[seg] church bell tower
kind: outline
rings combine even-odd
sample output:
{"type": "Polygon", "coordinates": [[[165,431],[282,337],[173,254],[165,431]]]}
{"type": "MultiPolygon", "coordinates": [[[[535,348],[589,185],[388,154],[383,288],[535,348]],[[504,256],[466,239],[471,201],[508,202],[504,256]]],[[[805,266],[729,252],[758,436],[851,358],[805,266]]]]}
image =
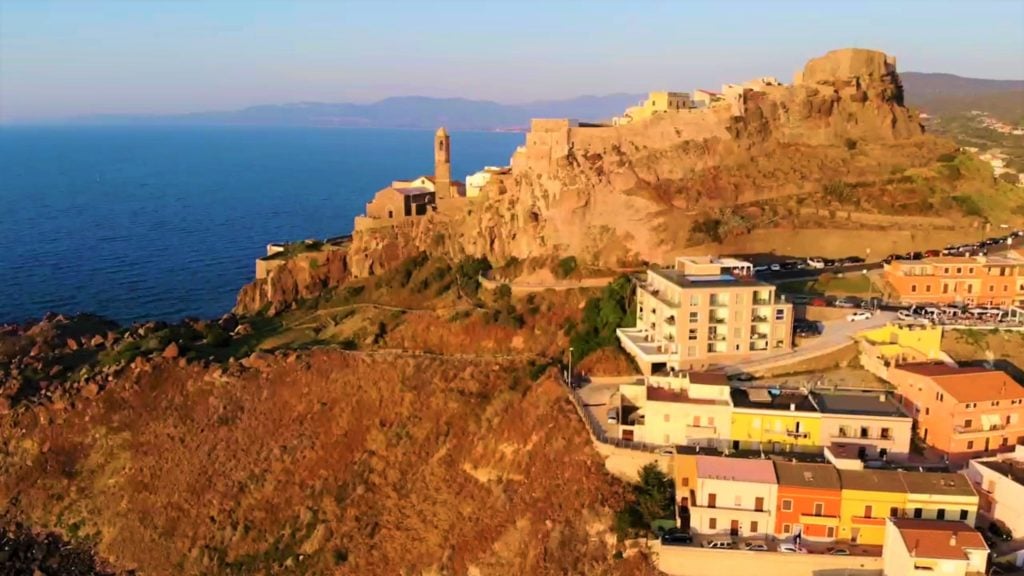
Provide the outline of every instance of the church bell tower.
{"type": "Polygon", "coordinates": [[[444,127],[440,127],[435,134],[435,166],[434,179],[436,198],[452,197],[454,193],[451,183],[450,144],[450,138],[444,127]]]}

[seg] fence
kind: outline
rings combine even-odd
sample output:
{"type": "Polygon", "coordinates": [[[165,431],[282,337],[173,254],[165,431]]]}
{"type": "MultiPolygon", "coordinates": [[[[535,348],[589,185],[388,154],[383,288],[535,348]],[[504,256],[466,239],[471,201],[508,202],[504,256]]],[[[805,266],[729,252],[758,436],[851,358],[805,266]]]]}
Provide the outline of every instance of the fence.
{"type": "Polygon", "coordinates": [[[578,390],[567,381],[566,374],[562,371],[558,380],[566,387],[572,402],[588,430],[591,437],[596,442],[610,446],[642,452],[653,452],[670,447],[663,445],[614,438],[610,438],[598,419],[586,406],[578,390]]]}

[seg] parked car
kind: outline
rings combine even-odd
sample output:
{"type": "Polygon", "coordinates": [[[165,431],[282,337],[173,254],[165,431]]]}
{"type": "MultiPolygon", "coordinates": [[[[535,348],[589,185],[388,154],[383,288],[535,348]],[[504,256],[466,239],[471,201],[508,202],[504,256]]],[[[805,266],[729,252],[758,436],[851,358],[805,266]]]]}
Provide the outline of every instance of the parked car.
{"type": "Polygon", "coordinates": [[[937,257],[941,255],[942,251],[940,250],[928,250],[924,252],[924,256],[927,257],[937,257]]]}
{"type": "Polygon", "coordinates": [[[840,260],[840,264],[845,265],[850,265],[864,263],[865,259],[861,257],[855,256],[850,256],[852,257],[847,257],[840,260]]]}
{"type": "Polygon", "coordinates": [[[849,297],[841,297],[836,300],[835,306],[841,308],[855,308],[857,305],[853,299],[849,297]]]}
{"type": "Polygon", "coordinates": [[[866,320],[872,318],[873,314],[871,311],[863,310],[854,312],[846,316],[847,321],[853,322],[858,321],[866,320]]]}
{"type": "Polygon", "coordinates": [[[911,321],[916,320],[919,318],[909,311],[905,310],[898,310],[897,313],[897,319],[905,321],[911,321]]]}
{"type": "Polygon", "coordinates": [[[713,540],[711,541],[706,541],[703,543],[703,547],[713,549],[731,549],[735,547],[734,543],[730,540],[713,540]]]}
{"type": "Polygon", "coordinates": [[[829,547],[826,551],[828,555],[843,556],[849,556],[850,552],[848,549],[835,547],[829,547]]]}
{"type": "Polygon", "coordinates": [[[809,267],[813,269],[823,269],[825,266],[824,260],[820,258],[808,258],[806,262],[809,267]]]}
{"type": "Polygon", "coordinates": [[[656,453],[661,456],[672,456],[676,454],[675,448],[669,447],[664,447],[657,450],[656,453]]]}
{"type": "Polygon", "coordinates": [[[811,299],[809,304],[812,306],[822,306],[820,307],[828,306],[828,302],[826,298],[822,297],[815,297],[811,299]]]}
{"type": "Polygon", "coordinates": [[[754,266],[753,271],[755,274],[760,273],[766,272],[770,269],[768,265],[756,265],[758,266],[754,266]]]}
{"type": "Polygon", "coordinates": [[[776,272],[782,270],[782,266],[778,263],[772,263],[769,267],[770,271],[776,272]]]}
{"type": "Polygon", "coordinates": [[[743,549],[749,551],[768,551],[768,545],[762,541],[748,541],[743,544],[743,549]]]}
{"type": "Polygon", "coordinates": [[[1007,529],[1001,527],[998,523],[993,521],[988,525],[987,531],[995,538],[1004,542],[1007,542],[1013,539],[1011,532],[1007,529]]]}
{"type": "Polygon", "coordinates": [[[662,545],[677,546],[691,545],[693,542],[693,538],[692,534],[676,529],[664,533],[660,540],[662,545]]]}
{"type": "Polygon", "coordinates": [[[831,268],[836,266],[837,265],[837,261],[832,259],[826,259],[823,261],[825,269],[826,268],[831,268]]]}
{"type": "Polygon", "coordinates": [[[784,553],[807,553],[807,550],[801,547],[798,547],[792,544],[787,543],[783,543],[778,546],[778,551],[784,553]]]}
{"type": "Polygon", "coordinates": [[[810,301],[810,297],[803,295],[794,295],[786,297],[792,304],[808,304],[810,301]]]}

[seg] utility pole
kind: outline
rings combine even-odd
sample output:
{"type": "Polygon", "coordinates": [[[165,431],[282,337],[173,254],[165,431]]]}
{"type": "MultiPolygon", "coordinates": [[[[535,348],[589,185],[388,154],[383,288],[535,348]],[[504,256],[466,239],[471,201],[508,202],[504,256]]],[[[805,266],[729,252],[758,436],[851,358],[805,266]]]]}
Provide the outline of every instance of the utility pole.
{"type": "Polygon", "coordinates": [[[573,382],[572,361],[572,357],[574,348],[570,346],[569,349],[568,375],[568,382],[570,389],[574,389],[573,382]]]}

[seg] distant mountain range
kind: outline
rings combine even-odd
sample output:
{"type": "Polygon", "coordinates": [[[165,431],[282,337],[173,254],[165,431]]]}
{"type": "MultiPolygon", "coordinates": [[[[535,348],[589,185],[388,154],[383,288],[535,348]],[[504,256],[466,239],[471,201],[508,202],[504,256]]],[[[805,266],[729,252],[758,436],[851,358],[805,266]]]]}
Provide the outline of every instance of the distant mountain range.
{"type": "Polygon", "coordinates": [[[442,125],[455,130],[515,130],[528,128],[530,118],[567,117],[593,121],[609,119],[643,99],[645,95],[619,93],[602,96],[585,96],[564,100],[539,101],[525,104],[502,104],[497,102],[456,98],[437,98],[413,96],[389,98],[368,104],[340,103],[301,103],[255,106],[235,111],[209,112],[169,115],[96,115],[72,119],[73,124],[131,125],[237,125],[260,126],[395,128],[418,129],[433,129],[442,125]]]}
{"type": "Polygon", "coordinates": [[[1024,120],[1024,80],[999,80],[968,78],[950,74],[906,72],[900,74],[907,104],[933,115],[954,114],[976,109],[988,112],[1005,121],[1016,122],[1024,120]]]}

